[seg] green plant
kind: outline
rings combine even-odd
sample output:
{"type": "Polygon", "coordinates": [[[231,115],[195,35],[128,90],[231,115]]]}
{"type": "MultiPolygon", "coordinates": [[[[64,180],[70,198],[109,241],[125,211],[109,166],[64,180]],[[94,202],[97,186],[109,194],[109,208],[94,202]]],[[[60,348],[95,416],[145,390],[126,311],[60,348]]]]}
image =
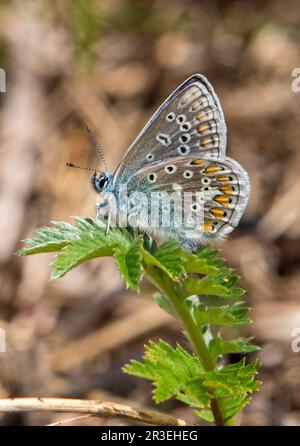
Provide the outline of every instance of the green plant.
{"type": "Polygon", "coordinates": [[[26,244],[19,254],[26,255],[47,252],[59,252],[52,264],[52,278],[57,279],[73,268],[91,259],[106,256],[114,256],[118,269],[129,287],[138,293],[141,280],[144,275],[157,289],[156,300],[160,307],[181,321],[187,338],[194,353],[186,352],[180,344],[174,348],[162,340],[157,344],[151,341],[145,349],[144,362],[134,361],[124,367],[126,373],[150,380],[154,383],[153,399],[157,403],[174,398],[193,408],[196,415],[217,425],[234,424],[234,416],[243,409],[250,399],[249,395],[258,388],[260,383],[254,379],[259,367],[257,360],[246,364],[245,359],[233,364],[224,365],[223,355],[230,353],[247,353],[255,351],[259,348],[252,344],[250,339],[239,338],[228,341],[223,339],[215,327],[239,327],[249,323],[248,308],[241,301],[233,302],[244,294],[244,290],[236,286],[239,278],[231,269],[224,267],[224,259],[217,257],[218,250],[211,247],[202,247],[191,253],[185,253],[179,243],[173,240],[166,242],[159,247],[146,235],[135,235],[127,229],[111,228],[107,234],[105,224],[90,218],[76,218],[76,226],[63,222],[54,222],[54,226],[38,229],[36,237],[25,240],[26,244]]]}

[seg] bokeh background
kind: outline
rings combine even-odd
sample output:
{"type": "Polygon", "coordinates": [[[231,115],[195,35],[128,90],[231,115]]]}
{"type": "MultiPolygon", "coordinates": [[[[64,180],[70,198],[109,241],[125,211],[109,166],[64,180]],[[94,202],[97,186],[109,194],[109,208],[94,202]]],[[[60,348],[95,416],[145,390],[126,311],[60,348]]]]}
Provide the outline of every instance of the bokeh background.
{"type": "MultiPolygon", "coordinates": [[[[0,353],[0,397],[17,396],[56,396],[115,400],[143,407],[151,407],[150,384],[122,374],[121,366],[131,358],[140,358],[144,343],[150,338],[186,343],[178,326],[153,303],[150,288],[144,286],[139,296],[127,291],[111,259],[96,260],[80,267],[58,281],[49,282],[51,256],[44,255],[22,258],[13,255],[21,245],[20,241],[51,220],[71,220],[71,215],[94,216],[96,196],[91,188],[88,173],[64,168],[67,161],[92,166],[100,166],[95,151],[89,144],[83,125],[88,120],[102,146],[110,168],[115,169],[127,147],[165,97],[187,77],[196,72],[205,74],[213,84],[223,106],[228,126],[228,154],[242,163],[250,174],[252,191],[249,207],[239,226],[222,246],[227,261],[242,277],[242,284],[247,290],[254,323],[244,334],[253,336],[262,349],[259,356],[263,364],[260,378],[264,385],[240,418],[243,425],[300,425],[300,354],[291,350],[292,330],[300,326],[299,288],[300,284],[300,122],[299,93],[292,91],[293,69],[300,66],[300,6],[298,0],[249,1],[131,0],[29,0],[23,1],[0,1],[0,66],[6,70],[6,93],[0,93],[0,324],[7,334],[7,353],[0,353]]],[[[0,415],[1,425],[27,425],[52,423],[68,417],[64,414],[26,414],[0,415]]],[[[161,405],[162,410],[192,420],[192,413],[177,403],[161,405]]],[[[121,424],[120,420],[87,419],[75,424],[121,424]]]]}

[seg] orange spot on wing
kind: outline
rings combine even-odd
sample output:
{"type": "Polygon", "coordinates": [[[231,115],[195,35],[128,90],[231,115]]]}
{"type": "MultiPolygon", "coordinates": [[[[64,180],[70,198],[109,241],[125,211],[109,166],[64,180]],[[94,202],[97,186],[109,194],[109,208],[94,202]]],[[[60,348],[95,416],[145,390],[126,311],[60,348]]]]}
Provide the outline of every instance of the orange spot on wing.
{"type": "Polygon", "coordinates": [[[191,165],[200,165],[204,164],[205,161],[201,159],[195,159],[197,160],[193,160],[191,163],[191,165]]]}
{"type": "Polygon", "coordinates": [[[218,179],[218,181],[225,183],[231,181],[228,176],[219,176],[218,179]]]}
{"type": "Polygon", "coordinates": [[[233,191],[231,187],[226,185],[227,186],[221,186],[219,189],[220,191],[225,193],[227,195],[231,195],[233,191]]]}
{"type": "Polygon", "coordinates": [[[205,146],[211,143],[211,139],[209,138],[204,138],[202,144],[205,146]]]}
{"type": "Polygon", "coordinates": [[[198,127],[198,131],[201,133],[205,132],[207,129],[208,128],[206,124],[200,124],[198,127]]]}
{"type": "Polygon", "coordinates": [[[224,209],[223,211],[221,208],[213,208],[209,211],[216,217],[222,217],[222,219],[225,215],[224,209]]]}
{"type": "Polygon", "coordinates": [[[208,166],[204,171],[204,173],[210,174],[213,173],[217,173],[219,171],[219,167],[216,165],[210,165],[212,166],[208,166]]]}
{"type": "Polygon", "coordinates": [[[229,202],[229,198],[223,195],[219,195],[215,197],[214,196],[214,201],[216,201],[218,203],[223,205],[224,206],[228,206],[229,202]]]}
{"type": "Polygon", "coordinates": [[[203,228],[204,232],[212,232],[213,230],[213,220],[206,220],[203,225],[203,228]]]}
{"type": "Polygon", "coordinates": [[[196,114],[196,119],[200,121],[204,118],[206,114],[203,112],[199,113],[197,116],[196,114]]]}

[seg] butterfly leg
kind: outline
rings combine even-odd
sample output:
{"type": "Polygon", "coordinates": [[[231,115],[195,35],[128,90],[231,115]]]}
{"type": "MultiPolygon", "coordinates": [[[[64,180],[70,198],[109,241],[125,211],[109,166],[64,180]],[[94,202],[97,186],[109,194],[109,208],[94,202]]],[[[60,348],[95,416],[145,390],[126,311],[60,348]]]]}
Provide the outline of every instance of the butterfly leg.
{"type": "Polygon", "coordinates": [[[107,220],[106,232],[105,232],[107,236],[110,226],[111,219],[111,215],[109,212],[107,220]]]}

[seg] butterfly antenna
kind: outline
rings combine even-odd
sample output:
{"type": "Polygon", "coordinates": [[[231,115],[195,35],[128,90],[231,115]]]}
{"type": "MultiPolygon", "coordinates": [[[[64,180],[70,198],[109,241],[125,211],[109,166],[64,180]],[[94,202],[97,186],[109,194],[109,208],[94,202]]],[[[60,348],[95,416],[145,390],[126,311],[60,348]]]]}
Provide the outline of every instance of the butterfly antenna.
{"type": "Polygon", "coordinates": [[[96,172],[103,173],[100,169],[96,169],[94,168],[81,166],[71,163],[66,163],[67,168],[68,167],[75,168],[82,170],[92,171],[96,172]]]}
{"type": "Polygon", "coordinates": [[[87,123],[86,122],[86,126],[87,132],[89,136],[91,143],[94,145],[98,152],[103,162],[105,169],[106,173],[108,170],[108,169],[106,161],[103,153],[92,131],[87,123]]]}

